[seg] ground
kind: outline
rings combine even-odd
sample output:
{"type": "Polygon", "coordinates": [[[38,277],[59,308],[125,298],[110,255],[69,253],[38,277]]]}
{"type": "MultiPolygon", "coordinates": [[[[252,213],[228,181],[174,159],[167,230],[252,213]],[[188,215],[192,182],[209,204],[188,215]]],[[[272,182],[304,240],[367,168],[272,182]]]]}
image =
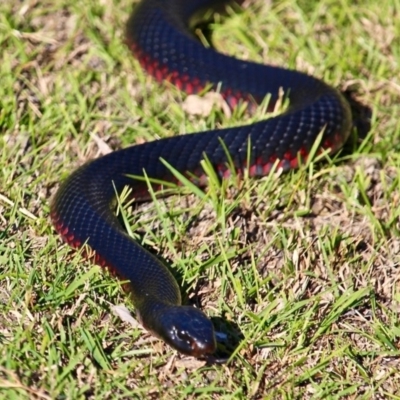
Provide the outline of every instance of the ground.
{"type": "Polygon", "coordinates": [[[400,399],[400,221],[400,121],[400,5],[399,0],[354,2],[350,1],[246,1],[223,16],[215,14],[203,38],[218,49],[238,57],[298,69],[322,79],[346,93],[353,106],[355,129],[344,150],[333,157],[322,156],[287,174],[275,173],[261,179],[233,179],[220,183],[212,179],[209,187],[201,190],[188,186],[177,189],[175,195],[138,206],[126,206],[128,223],[136,238],[171,265],[187,300],[202,308],[213,320],[221,341],[219,353],[231,355],[228,362],[219,366],[180,355],[139,327],[121,319],[121,303],[134,310],[119,281],[61,242],[49,220],[49,204],[62,179],[87,160],[128,145],[179,134],[242,124],[266,117],[262,107],[251,116],[240,108],[231,113],[224,107],[206,111],[204,116],[194,116],[185,95],[170,87],[159,85],[145,74],[124,44],[124,25],[133,5],[127,0],[17,2],[9,0],[0,3],[0,40],[2,51],[0,70],[0,163],[0,341],[0,398],[76,399],[113,398],[312,399],[331,398],[400,399]]]}

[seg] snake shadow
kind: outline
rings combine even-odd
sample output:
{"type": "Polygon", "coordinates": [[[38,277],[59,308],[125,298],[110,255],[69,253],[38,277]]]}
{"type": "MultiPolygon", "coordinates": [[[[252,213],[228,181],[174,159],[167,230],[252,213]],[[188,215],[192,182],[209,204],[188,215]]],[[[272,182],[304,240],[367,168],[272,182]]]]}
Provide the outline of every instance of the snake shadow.
{"type": "Polygon", "coordinates": [[[342,94],[348,102],[350,106],[352,114],[353,122],[353,128],[352,133],[347,141],[344,145],[342,150],[342,154],[347,155],[353,153],[360,146],[362,142],[368,135],[371,129],[372,110],[370,106],[365,104],[361,102],[357,99],[358,91],[356,87],[350,88],[341,91],[342,94]]]}

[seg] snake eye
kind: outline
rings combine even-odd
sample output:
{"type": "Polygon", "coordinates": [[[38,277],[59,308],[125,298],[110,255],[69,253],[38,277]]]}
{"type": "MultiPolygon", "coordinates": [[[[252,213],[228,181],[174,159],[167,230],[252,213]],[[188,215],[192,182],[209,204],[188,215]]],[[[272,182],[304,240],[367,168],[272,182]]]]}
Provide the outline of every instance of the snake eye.
{"type": "Polygon", "coordinates": [[[189,332],[184,331],[180,330],[182,331],[178,331],[177,330],[176,335],[179,340],[189,343],[190,345],[193,341],[192,337],[187,333],[189,332]]]}

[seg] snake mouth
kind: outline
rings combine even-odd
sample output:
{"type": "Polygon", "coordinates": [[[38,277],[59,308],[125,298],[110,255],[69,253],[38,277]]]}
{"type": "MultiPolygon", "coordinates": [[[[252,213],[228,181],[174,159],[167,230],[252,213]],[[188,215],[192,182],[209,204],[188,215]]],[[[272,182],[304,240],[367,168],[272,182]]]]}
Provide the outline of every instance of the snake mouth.
{"type": "Polygon", "coordinates": [[[202,340],[191,340],[189,339],[188,343],[190,347],[190,355],[191,355],[198,358],[204,356],[213,354],[216,350],[216,342],[214,338],[214,337],[210,338],[202,338],[202,340]]]}
{"type": "Polygon", "coordinates": [[[194,338],[185,332],[180,332],[179,334],[173,333],[169,338],[169,340],[166,340],[170,345],[181,353],[186,355],[195,357],[200,358],[204,356],[213,354],[216,350],[216,343],[214,339],[194,338]]]}

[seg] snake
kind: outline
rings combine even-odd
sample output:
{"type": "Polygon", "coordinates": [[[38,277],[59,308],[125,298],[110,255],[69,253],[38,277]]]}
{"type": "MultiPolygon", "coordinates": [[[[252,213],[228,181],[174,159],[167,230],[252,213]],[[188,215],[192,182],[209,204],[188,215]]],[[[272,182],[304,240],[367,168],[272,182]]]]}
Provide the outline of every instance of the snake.
{"type": "Polygon", "coordinates": [[[217,347],[215,330],[211,321],[204,312],[195,306],[182,304],[181,290],[169,268],[155,255],[129,236],[116,215],[113,206],[117,195],[127,186],[131,188],[135,199],[145,198],[148,188],[145,182],[132,176],[175,182],[174,169],[198,184],[204,181],[205,174],[201,163],[205,158],[222,180],[234,171],[256,177],[264,176],[277,168],[284,171],[297,167],[309,157],[315,143],[319,144],[319,151],[333,153],[340,149],[351,133],[352,119],[350,107],[340,91],[312,76],[295,70],[238,59],[204,46],[193,32],[192,23],[204,10],[225,4],[226,0],[143,0],[135,5],[126,25],[126,44],[145,71],[158,82],[168,82],[188,94],[197,94],[206,90],[218,91],[230,108],[243,104],[259,104],[268,94],[270,107],[281,100],[283,92],[290,105],[282,114],[245,125],[174,136],[135,145],[121,149],[87,162],[74,171],[63,181],[56,193],[50,207],[50,215],[56,230],[73,249],[88,246],[95,256],[96,263],[109,269],[129,283],[129,288],[139,321],[151,333],[182,354],[203,357],[213,354],[217,347]]]}

